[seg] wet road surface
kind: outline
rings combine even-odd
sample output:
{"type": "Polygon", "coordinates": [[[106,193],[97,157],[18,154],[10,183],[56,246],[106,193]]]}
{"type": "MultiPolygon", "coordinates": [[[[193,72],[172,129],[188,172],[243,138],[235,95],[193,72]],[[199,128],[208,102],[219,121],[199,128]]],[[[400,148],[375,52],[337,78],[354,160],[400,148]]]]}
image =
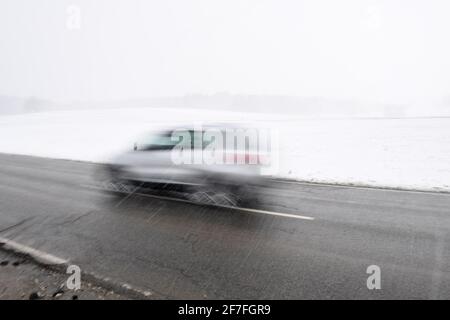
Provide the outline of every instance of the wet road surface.
{"type": "Polygon", "coordinates": [[[96,188],[94,174],[102,166],[97,164],[0,154],[0,236],[71,261],[85,270],[152,292],[152,298],[211,299],[341,299],[450,298],[450,195],[444,194],[332,186],[300,183],[274,182],[262,191],[262,202],[256,211],[210,207],[137,194],[126,197],[117,197],[96,188]],[[370,265],[378,265],[381,271],[381,290],[368,290],[366,283],[369,276],[366,271],[370,265]]]}

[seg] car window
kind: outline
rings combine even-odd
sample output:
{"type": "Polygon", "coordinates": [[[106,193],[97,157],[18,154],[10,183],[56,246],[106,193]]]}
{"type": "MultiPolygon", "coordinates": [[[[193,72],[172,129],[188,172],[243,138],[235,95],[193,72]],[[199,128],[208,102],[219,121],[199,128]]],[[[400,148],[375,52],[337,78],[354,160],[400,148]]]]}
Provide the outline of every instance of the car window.
{"type": "Polygon", "coordinates": [[[172,138],[172,131],[167,132],[155,133],[148,134],[144,136],[136,142],[136,150],[141,151],[150,151],[167,150],[171,150],[174,146],[178,144],[179,140],[178,141],[172,138]]]}

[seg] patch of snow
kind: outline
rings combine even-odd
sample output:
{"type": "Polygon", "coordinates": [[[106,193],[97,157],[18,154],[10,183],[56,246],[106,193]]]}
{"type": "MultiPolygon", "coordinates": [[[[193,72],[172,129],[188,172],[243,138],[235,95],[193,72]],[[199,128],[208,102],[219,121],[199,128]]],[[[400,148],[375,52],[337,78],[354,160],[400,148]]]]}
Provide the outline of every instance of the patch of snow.
{"type": "Polygon", "coordinates": [[[382,119],[341,118],[329,119],[304,118],[280,115],[206,111],[202,110],[166,108],[142,108],[124,109],[106,109],[52,112],[21,115],[0,116],[0,152],[63,159],[99,162],[108,162],[111,156],[124,149],[132,149],[135,136],[143,132],[159,127],[172,126],[176,123],[186,124],[190,123],[236,121],[251,122],[256,121],[278,130],[280,155],[279,177],[308,181],[378,186],[439,191],[450,191],[450,118],[382,119]]]}

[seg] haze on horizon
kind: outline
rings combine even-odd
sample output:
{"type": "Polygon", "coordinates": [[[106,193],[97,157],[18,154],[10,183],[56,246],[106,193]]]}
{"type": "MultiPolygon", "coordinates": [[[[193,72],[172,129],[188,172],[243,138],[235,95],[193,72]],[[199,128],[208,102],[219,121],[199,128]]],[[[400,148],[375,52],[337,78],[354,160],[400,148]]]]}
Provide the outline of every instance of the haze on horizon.
{"type": "Polygon", "coordinates": [[[450,45],[448,40],[450,3],[444,0],[345,0],[341,1],[325,0],[279,0],[179,0],[157,1],[133,0],[74,0],[70,1],[34,0],[3,0],[0,5],[0,95],[31,96],[62,100],[96,100],[183,95],[193,93],[209,94],[222,91],[245,94],[268,94],[323,97],[329,99],[349,99],[368,100],[386,103],[404,103],[432,99],[444,99],[450,97],[450,45]],[[80,10],[79,28],[71,25],[75,7],[80,10]]]}

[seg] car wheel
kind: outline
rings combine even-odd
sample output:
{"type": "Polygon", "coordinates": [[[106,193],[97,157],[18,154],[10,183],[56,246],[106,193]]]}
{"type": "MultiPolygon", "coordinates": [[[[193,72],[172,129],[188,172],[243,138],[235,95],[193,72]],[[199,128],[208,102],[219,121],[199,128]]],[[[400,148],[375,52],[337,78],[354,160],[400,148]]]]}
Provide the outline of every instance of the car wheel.
{"type": "Polygon", "coordinates": [[[207,205],[211,205],[231,207],[238,207],[240,203],[240,200],[238,196],[230,192],[218,191],[208,191],[198,190],[188,194],[188,199],[193,202],[200,204],[207,205]]]}

